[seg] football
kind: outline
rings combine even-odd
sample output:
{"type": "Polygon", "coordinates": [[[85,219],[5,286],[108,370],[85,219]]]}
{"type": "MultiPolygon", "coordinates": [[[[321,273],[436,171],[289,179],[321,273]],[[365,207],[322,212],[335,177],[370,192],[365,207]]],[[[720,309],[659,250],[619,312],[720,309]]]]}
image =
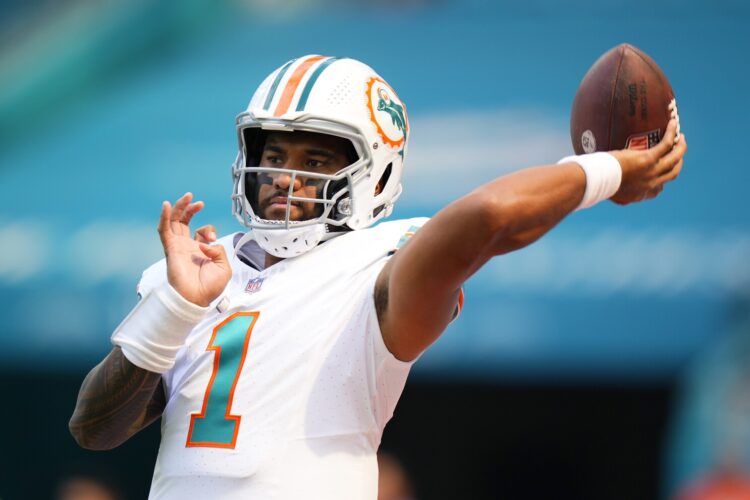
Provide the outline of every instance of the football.
{"type": "Polygon", "coordinates": [[[602,55],[586,73],[575,95],[571,115],[571,138],[576,154],[623,149],[648,149],[659,142],[665,131],[670,118],[678,115],[671,85],[663,72],[653,60],[641,50],[629,44],[621,44],[602,55]]]}

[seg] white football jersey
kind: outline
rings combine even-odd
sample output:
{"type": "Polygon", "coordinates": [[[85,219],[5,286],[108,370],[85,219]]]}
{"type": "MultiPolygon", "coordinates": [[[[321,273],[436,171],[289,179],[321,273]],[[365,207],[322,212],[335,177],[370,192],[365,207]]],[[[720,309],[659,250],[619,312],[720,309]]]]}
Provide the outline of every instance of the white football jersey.
{"type": "MultiPolygon", "coordinates": [[[[375,310],[373,294],[375,280],[387,260],[427,219],[396,220],[339,236],[298,257],[282,261],[264,270],[258,270],[232,256],[233,276],[223,295],[229,301],[222,313],[215,306],[188,336],[172,370],[163,375],[167,402],[161,423],[162,438],[149,498],[298,500],[303,499],[340,500],[377,499],[377,451],[383,431],[401,395],[411,363],[398,361],[384,346],[375,310]]],[[[166,280],[166,266],[164,260],[147,269],[137,289],[143,296],[166,280]]],[[[262,253],[253,241],[242,249],[247,259],[262,262],[262,253]]],[[[218,240],[233,256],[233,236],[218,240]]]]}

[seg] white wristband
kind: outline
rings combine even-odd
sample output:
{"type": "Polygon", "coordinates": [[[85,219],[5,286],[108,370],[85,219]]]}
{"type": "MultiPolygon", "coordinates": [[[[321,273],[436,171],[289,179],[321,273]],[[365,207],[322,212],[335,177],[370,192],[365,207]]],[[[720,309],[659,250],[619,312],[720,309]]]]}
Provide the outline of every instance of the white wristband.
{"type": "Polygon", "coordinates": [[[622,178],[622,170],[620,164],[614,156],[604,152],[595,153],[566,157],[560,160],[558,164],[574,162],[581,166],[586,176],[586,186],[583,198],[576,210],[590,207],[604,200],[611,198],[619,189],[622,178]]]}
{"type": "Polygon", "coordinates": [[[126,358],[135,365],[152,372],[163,373],[172,368],[177,354],[191,330],[200,322],[210,307],[202,307],[192,303],[184,298],[166,282],[162,286],[145,295],[114,332],[111,339],[114,344],[120,346],[126,358]]]}

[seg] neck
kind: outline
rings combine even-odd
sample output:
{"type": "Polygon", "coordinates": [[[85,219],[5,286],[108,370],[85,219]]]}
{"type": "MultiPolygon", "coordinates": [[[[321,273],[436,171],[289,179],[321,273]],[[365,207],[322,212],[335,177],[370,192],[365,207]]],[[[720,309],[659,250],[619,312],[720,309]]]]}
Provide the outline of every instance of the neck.
{"type": "Polygon", "coordinates": [[[265,255],[265,268],[268,268],[273,265],[285,259],[275,256],[271,254],[266,252],[265,255]]]}

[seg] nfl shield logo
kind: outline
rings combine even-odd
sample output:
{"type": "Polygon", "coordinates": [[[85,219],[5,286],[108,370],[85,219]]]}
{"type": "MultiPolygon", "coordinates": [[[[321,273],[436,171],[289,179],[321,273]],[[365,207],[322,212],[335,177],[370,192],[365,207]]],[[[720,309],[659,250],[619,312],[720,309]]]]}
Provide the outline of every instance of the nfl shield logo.
{"type": "Polygon", "coordinates": [[[656,145],[660,141],[661,137],[660,130],[656,129],[642,134],[630,136],[627,140],[626,145],[626,149],[641,150],[649,149],[656,145]]]}
{"type": "Polygon", "coordinates": [[[260,290],[264,280],[265,279],[261,277],[257,277],[249,280],[245,288],[245,292],[250,293],[254,293],[260,290]]]}

